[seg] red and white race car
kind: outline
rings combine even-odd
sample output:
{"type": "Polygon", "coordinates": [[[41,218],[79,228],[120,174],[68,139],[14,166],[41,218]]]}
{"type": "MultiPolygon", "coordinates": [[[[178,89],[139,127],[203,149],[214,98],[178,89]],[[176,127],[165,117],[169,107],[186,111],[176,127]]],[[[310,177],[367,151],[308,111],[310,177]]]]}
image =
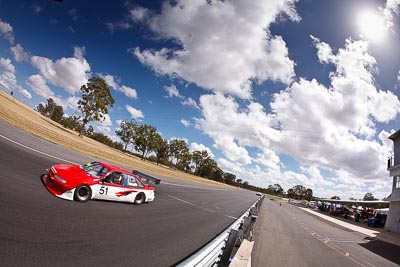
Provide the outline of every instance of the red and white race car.
{"type": "Polygon", "coordinates": [[[144,183],[137,175],[125,170],[112,165],[101,162],[93,162],[82,165],[60,164],[54,165],[48,170],[47,174],[42,175],[43,182],[47,189],[54,195],[61,198],[69,200],[76,200],[80,202],[85,202],[91,199],[97,199],[124,202],[129,202],[137,204],[153,201],[155,197],[154,188],[144,183]]]}

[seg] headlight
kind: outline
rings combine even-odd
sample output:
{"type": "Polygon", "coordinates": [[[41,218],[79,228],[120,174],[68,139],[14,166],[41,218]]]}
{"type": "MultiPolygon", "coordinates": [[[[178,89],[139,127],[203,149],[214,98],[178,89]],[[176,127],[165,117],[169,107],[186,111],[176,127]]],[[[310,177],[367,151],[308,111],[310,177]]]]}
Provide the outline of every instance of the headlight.
{"type": "Polygon", "coordinates": [[[54,173],[54,177],[59,181],[60,181],[60,182],[65,184],[66,182],[66,180],[62,179],[62,178],[55,174],[54,173]]]}

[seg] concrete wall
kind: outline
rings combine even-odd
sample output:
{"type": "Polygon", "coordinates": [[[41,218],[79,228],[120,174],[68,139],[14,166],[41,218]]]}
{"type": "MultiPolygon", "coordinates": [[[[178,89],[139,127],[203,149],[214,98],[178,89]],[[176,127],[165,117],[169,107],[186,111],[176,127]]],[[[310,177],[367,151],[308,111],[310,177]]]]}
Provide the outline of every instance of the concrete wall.
{"type": "Polygon", "coordinates": [[[393,232],[399,232],[400,234],[400,201],[393,201],[390,203],[390,207],[389,212],[385,226],[385,230],[387,230],[393,232]]]}
{"type": "Polygon", "coordinates": [[[394,165],[396,165],[400,164],[400,139],[399,137],[394,140],[393,139],[394,145],[394,165]]]}
{"type": "Polygon", "coordinates": [[[396,176],[394,176],[393,179],[392,189],[391,198],[395,200],[400,200],[400,188],[395,188],[396,184],[396,176]]]}

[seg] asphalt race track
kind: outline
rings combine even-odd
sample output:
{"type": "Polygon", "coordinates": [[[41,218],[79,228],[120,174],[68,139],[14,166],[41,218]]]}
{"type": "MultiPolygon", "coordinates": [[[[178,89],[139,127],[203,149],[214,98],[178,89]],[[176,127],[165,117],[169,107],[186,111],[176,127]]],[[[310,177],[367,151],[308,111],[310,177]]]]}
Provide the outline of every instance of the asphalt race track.
{"type": "Polygon", "coordinates": [[[85,163],[96,159],[61,147],[26,133],[0,120],[0,265],[5,266],[166,266],[173,265],[192,253],[210,240],[246,211],[257,199],[256,193],[243,190],[227,189],[164,177],[160,185],[156,186],[156,198],[154,202],[138,206],[130,204],[100,201],[91,201],[84,203],[59,199],[48,192],[41,181],[40,177],[51,164],[70,162],[85,163]],[[7,138],[18,143],[11,142],[7,138]]]}

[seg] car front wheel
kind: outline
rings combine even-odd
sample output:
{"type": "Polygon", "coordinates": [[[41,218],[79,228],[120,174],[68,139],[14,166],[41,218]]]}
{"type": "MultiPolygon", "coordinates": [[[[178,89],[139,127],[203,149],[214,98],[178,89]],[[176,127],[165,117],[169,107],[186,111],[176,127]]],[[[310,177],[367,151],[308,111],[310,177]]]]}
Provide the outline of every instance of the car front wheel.
{"type": "Polygon", "coordinates": [[[91,199],[92,192],[91,191],[90,187],[86,185],[80,185],[75,189],[74,198],[77,201],[82,202],[86,202],[91,199]]]}

